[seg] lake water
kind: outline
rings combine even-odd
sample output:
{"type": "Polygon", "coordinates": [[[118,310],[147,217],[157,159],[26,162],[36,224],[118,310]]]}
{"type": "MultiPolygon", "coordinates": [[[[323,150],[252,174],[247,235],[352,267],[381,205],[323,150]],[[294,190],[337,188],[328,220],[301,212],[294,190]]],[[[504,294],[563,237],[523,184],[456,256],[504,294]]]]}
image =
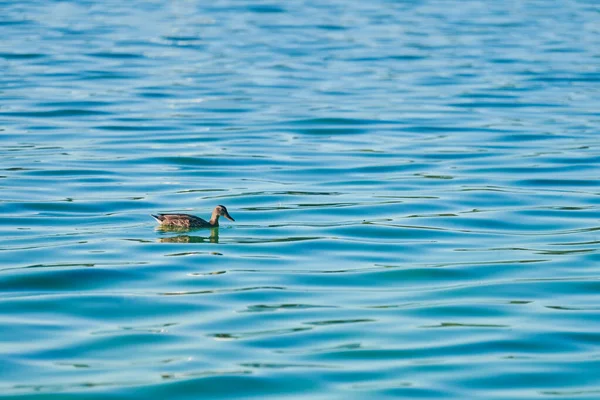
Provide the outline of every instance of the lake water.
{"type": "Polygon", "coordinates": [[[436,398],[453,399],[600,399],[600,48],[600,6],[593,0],[483,1],[193,1],[30,1],[3,1],[0,28],[0,399],[38,400],[287,398],[292,399],[436,398]],[[160,231],[149,213],[186,212],[207,218],[217,204],[225,205],[237,222],[222,221],[219,230],[160,231]]]}

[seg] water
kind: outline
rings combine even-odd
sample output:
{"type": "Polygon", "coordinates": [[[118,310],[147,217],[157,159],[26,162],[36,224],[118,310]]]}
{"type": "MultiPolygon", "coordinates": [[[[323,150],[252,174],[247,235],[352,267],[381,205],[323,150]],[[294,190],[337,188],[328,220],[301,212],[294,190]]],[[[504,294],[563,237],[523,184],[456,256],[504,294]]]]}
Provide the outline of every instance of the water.
{"type": "Polygon", "coordinates": [[[0,399],[137,399],[260,398],[329,399],[398,398],[575,399],[600,397],[600,262],[600,144],[598,137],[600,98],[600,7],[593,1],[394,1],[205,2],[201,1],[4,1],[0,19],[0,277],[0,399]],[[215,205],[225,204],[237,222],[223,221],[219,231],[164,232],[156,230],[150,212],[189,212],[207,218],[215,205]]]}

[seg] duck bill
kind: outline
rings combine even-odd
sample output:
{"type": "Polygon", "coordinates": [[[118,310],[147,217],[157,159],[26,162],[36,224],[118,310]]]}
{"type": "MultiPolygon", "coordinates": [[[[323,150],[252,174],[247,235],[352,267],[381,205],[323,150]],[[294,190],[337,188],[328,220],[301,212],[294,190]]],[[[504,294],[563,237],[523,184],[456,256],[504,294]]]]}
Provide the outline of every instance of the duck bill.
{"type": "Polygon", "coordinates": [[[231,221],[234,221],[235,222],[234,218],[232,218],[227,212],[223,214],[224,217],[231,221]]]}

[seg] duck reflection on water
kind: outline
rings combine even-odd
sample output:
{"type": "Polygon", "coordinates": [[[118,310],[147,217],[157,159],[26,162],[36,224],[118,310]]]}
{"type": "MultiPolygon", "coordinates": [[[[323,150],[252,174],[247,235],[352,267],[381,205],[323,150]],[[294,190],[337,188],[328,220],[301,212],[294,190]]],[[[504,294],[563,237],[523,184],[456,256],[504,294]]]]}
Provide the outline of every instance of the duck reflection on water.
{"type": "MultiPolygon", "coordinates": [[[[162,243],[219,243],[219,236],[218,229],[211,229],[209,236],[200,236],[184,234],[179,235],[175,236],[158,238],[158,241],[162,243]]],[[[159,230],[162,232],[179,232],[173,229],[169,230],[163,228],[159,230]]],[[[178,231],[181,232],[181,230],[178,231]]]]}

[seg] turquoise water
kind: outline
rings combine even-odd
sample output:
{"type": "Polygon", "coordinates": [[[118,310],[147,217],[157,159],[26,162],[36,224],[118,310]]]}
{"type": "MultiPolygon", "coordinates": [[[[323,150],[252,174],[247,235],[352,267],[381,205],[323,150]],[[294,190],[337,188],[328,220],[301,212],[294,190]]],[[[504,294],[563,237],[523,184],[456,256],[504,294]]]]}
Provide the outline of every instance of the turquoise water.
{"type": "Polygon", "coordinates": [[[217,399],[228,398],[353,399],[376,398],[596,399],[600,397],[600,139],[600,8],[595,1],[306,1],[286,2],[220,0],[214,2],[176,1],[4,1],[0,18],[0,338],[0,399],[217,399]],[[207,218],[216,204],[225,204],[237,222],[223,221],[218,231],[173,232],[156,230],[151,212],[188,212],[207,218]]]}

